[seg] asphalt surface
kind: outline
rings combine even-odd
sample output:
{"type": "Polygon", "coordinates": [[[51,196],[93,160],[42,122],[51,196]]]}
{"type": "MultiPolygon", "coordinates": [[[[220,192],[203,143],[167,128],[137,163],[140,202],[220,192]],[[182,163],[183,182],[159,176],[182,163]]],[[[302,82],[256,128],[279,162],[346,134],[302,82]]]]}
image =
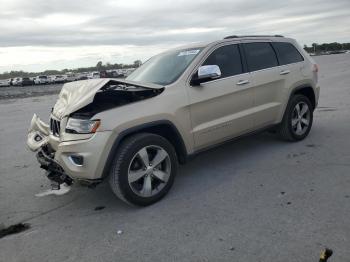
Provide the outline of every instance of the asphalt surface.
{"type": "Polygon", "coordinates": [[[349,119],[350,105],[350,54],[315,57],[320,66],[321,96],[319,106],[315,113],[313,129],[307,139],[298,143],[288,143],[278,140],[271,134],[262,134],[248,137],[201,154],[187,165],[181,167],[172,190],[161,202],[146,208],[129,207],[114,196],[105,183],[93,190],[78,186],[66,195],[60,196],[34,197],[36,193],[48,188],[48,182],[39,167],[33,154],[27,150],[25,145],[27,128],[34,111],[46,120],[57,96],[45,96],[12,100],[0,100],[0,179],[0,223],[6,226],[20,222],[30,223],[31,228],[21,233],[0,238],[0,261],[199,261],[318,261],[321,250],[326,246],[332,248],[334,253],[329,261],[349,262],[350,252],[350,123],[349,119]]]}

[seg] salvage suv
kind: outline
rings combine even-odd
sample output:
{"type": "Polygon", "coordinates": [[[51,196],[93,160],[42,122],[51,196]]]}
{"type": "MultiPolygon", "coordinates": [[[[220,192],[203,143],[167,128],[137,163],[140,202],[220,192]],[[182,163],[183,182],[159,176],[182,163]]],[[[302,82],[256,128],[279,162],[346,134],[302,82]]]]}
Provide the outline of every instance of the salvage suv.
{"type": "Polygon", "coordinates": [[[63,86],[58,99],[51,112],[50,123],[46,124],[34,114],[29,131],[27,144],[31,150],[35,152],[41,167],[47,171],[47,176],[57,186],[63,183],[70,184],[75,181],[81,181],[93,185],[107,178],[113,191],[120,199],[132,204],[144,206],[154,203],[162,198],[170,189],[174,181],[178,166],[197,153],[206,149],[249,133],[268,129],[272,129],[284,139],[290,141],[298,141],[303,139],[309,134],[313,120],[313,112],[317,105],[320,89],[317,83],[318,67],[305,51],[292,39],[279,36],[230,36],[221,40],[205,44],[196,44],[165,52],[151,58],[124,80],[118,79],[93,79],[68,83],[63,86]]]}

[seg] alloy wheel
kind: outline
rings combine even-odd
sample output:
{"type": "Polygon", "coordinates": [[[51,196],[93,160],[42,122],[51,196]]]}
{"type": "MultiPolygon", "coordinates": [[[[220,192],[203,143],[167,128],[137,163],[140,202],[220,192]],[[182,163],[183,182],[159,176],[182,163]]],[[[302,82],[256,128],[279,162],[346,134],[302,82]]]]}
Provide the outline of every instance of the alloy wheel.
{"type": "Polygon", "coordinates": [[[135,154],[130,163],[128,170],[128,181],[130,186],[134,193],[140,196],[145,197],[151,197],[155,195],[159,192],[166,186],[170,176],[171,172],[171,163],[170,158],[167,152],[160,146],[151,145],[144,147],[135,154]]]}
{"type": "Polygon", "coordinates": [[[300,102],[295,105],[295,106],[293,110],[291,123],[293,132],[297,135],[301,136],[302,135],[306,132],[310,124],[310,118],[311,113],[308,105],[304,102],[300,102]]]}

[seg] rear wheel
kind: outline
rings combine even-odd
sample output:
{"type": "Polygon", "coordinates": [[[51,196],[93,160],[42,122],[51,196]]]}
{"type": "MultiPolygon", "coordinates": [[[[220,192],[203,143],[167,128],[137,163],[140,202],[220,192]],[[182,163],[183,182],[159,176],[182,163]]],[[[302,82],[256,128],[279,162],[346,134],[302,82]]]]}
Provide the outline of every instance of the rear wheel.
{"type": "Polygon", "coordinates": [[[109,182],[113,191],[119,198],[128,203],[142,206],[146,206],[155,203],[165,196],[172,186],[177,170],[177,160],[176,153],[172,145],[164,138],[153,134],[144,133],[134,135],[126,139],[121,145],[116,156],[111,170],[109,182]]]}
{"type": "Polygon", "coordinates": [[[282,122],[279,127],[278,133],[282,139],[290,141],[299,141],[305,138],[309,133],[311,129],[313,121],[313,109],[310,100],[306,96],[298,94],[292,97],[289,102],[286,109],[282,122]]]}

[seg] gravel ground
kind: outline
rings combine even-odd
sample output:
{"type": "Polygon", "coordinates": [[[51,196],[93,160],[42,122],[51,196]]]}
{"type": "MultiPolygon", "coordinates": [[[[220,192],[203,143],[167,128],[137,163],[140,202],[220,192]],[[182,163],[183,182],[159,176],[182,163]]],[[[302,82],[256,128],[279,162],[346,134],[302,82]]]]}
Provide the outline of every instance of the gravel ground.
{"type": "Polygon", "coordinates": [[[51,85],[45,85],[23,86],[16,86],[4,87],[0,87],[0,100],[7,99],[31,97],[38,96],[54,94],[58,94],[62,88],[63,84],[55,84],[51,85]]]}
{"type": "Polygon", "coordinates": [[[129,207],[114,197],[106,184],[102,184],[93,190],[78,186],[66,195],[37,198],[35,194],[47,188],[48,184],[33,155],[25,148],[26,132],[34,111],[46,120],[57,95],[18,99],[0,100],[0,120],[1,124],[0,153],[0,223],[6,226],[20,222],[28,223],[31,228],[21,233],[0,238],[0,261],[56,261],[243,261],[317,261],[322,248],[326,246],[335,250],[330,262],[349,262],[350,252],[350,150],[350,123],[349,119],[350,105],[350,54],[319,57],[315,58],[320,66],[321,97],[319,106],[315,113],[313,129],[307,139],[298,143],[285,143],[268,134],[254,135],[201,154],[188,164],[181,167],[173,188],[161,202],[146,208],[129,207]]]}

